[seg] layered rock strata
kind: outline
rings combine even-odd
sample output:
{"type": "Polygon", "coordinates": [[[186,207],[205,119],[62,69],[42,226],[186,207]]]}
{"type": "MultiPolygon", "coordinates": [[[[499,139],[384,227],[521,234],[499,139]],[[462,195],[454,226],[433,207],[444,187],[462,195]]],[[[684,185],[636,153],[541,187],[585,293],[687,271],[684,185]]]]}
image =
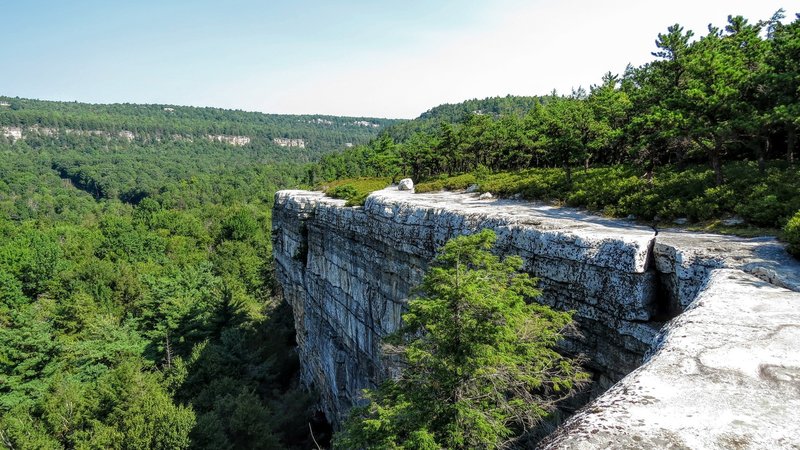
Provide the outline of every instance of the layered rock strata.
{"type": "Polygon", "coordinates": [[[303,381],[321,394],[321,405],[331,420],[337,422],[359,398],[361,389],[374,386],[390,369],[381,358],[380,339],[398,328],[404,305],[439,247],[452,237],[486,228],[496,230],[500,252],[522,256],[525,270],[538,277],[543,294],[539,301],[560,309],[574,311],[579,331],[564,342],[565,351],[585,355],[589,368],[596,374],[595,393],[599,393],[641,365],[656,344],[670,341],[657,338],[664,322],[685,310],[704,289],[712,273],[722,268],[733,268],[750,273],[772,284],[797,289],[799,270],[773,239],[750,240],[656,230],[626,222],[609,220],[576,211],[510,200],[479,201],[476,195],[451,193],[416,194],[391,188],[371,194],[363,208],[344,207],[345,202],[307,191],[282,191],[277,194],[273,216],[273,240],[278,278],[295,315],[303,381]]]}

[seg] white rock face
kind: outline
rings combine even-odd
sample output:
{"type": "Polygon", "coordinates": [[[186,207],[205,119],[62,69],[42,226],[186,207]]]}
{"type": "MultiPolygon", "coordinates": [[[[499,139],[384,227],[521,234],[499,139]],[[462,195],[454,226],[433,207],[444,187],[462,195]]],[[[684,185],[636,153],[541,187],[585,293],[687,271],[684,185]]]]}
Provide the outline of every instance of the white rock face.
{"type": "Polygon", "coordinates": [[[303,139],[278,138],[273,138],[273,142],[278,145],[282,147],[290,147],[305,148],[306,144],[305,140],[303,139]]]}
{"type": "Polygon", "coordinates": [[[5,127],[0,127],[0,134],[14,142],[18,140],[22,139],[23,135],[22,134],[22,129],[19,127],[15,127],[7,126],[5,127]]]}
{"type": "Polygon", "coordinates": [[[38,125],[30,128],[28,131],[44,136],[52,137],[53,136],[57,136],[59,133],[59,129],[52,127],[43,127],[38,125]]]}
{"type": "Polygon", "coordinates": [[[493,198],[493,195],[489,192],[484,192],[486,193],[482,193],[478,198],[480,200],[488,200],[493,198]]]}
{"type": "Polygon", "coordinates": [[[745,223],[744,219],[738,216],[735,216],[722,220],[721,223],[726,226],[730,226],[741,225],[745,223]]]}
{"type": "Polygon", "coordinates": [[[353,125],[367,127],[377,128],[381,125],[374,123],[367,121],[362,121],[364,120],[360,121],[356,121],[352,122],[353,125]]]}
{"type": "MultiPolygon", "coordinates": [[[[510,200],[480,201],[473,195],[452,193],[417,194],[388,188],[369,195],[363,208],[344,207],[345,202],[307,191],[282,191],[277,193],[273,215],[273,244],[277,273],[285,297],[294,310],[303,382],[316,388],[321,394],[321,407],[335,424],[360,397],[360,389],[374,386],[391,370],[390,363],[381,359],[380,338],[396,330],[412,287],[418,285],[437,249],[450,238],[489,227],[497,233],[499,252],[522,256],[525,270],[538,277],[543,294],[538,300],[558,309],[573,310],[580,334],[568,336],[562,349],[587,356],[588,368],[595,373],[594,395],[601,393],[641,365],[646,355],[657,351],[654,362],[673,337],[681,335],[681,327],[695,323],[674,321],[668,327],[672,332],[657,340],[665,321],[690,308],[700,292],[706,293],[721,268],[774,290],[781,286],[800,291],[800,264],[787,255],[774,238],[748,239],[673,231],[656,232],[651,228],[589,215],[576,211],[510,200]]],[[[739,331],[720,325],[683,351],[693,355],[700,351],[699,344],[723,348],[739,331]]],[[[773,319],[767,298],[748,312],[756,323],[762,313],[773,319]]],[[[736,310],[736,297],[728,298],[725,290],[713,290],[708,294],[736,310]]],[[[655,413],[641,418],[656,435],[664,425],[655,413]]],[[[628,428],[628,421],[610,415],[602,426],[628,428]]],[[[727,324],[721,309],[712,309],[707,323],[727,324]]],[[[575,441],[552,441],[551,448],[570,448],[575,441]]],[[[606,448],[598,443],[580,441],[575,448],[606,448]]],[[[682,413],[678,408],[665,410],[676,418],[663,421],[677,421],[682,413]]],[[[743,281],[724,278],[719,283],[737,285],[743,281]]],[[[699,370],[691,376],[701,379],[711,375],[699,370]]],[[[800,388],[782,394],[800,397],[800,388]]],[[[728,388],[745,390],[751,387],[746,383],[728,388]]],[[[775,415],[776,424],[787,419],[781,414],[775,415]]],[[[800,340],[791,350],[800,355],[800,340]]],[[[612,389],[599,398],[606,398],[618,391],[612,389]]],[[[787,324],[799,322],[792,316],[787,316],[787,324]]],[[[782,289],[787,298],[798,294],[782,289]]],[[[701,430],[687,428],[687,435],[701,430]]]]}
{"type": "Polygon", "coordinates": [[[755,276],[769,283],[795,291],[800,291],[800,263],[785,252],[784,245],[772,238],[767,237],[747,239],[731,236],[689,232],[678,230],[661,230],[657,237],[653,253],[656,270],[660,273],[662,282],[671,293],[669,308],[679,313],[688,307],[705,285],[711,271],[720,268],[735,268],[755,276]]]}
{"type": "Polygon", "coordinates": [[[207,139],[213,141],[220,142],[228,144],[235,146],[242,146],[246,145],[251,142],[251,138],[247,136],[227,135],[207,135],[207,139]]]}
{"type": "Polygon", "coordinates": [[[118,137],[125,139],[130,142],[134,140],[136,136],[133,132],[125,130],[118,132],[118,137]]]}
{"type": "Polygon", "coordinates": [[[414,185],[413,180],[409,178],[405,178],[405,179],[400,180],[398,184],[398,190],[405,191],[413,191],[414,187],[414,185]]]}

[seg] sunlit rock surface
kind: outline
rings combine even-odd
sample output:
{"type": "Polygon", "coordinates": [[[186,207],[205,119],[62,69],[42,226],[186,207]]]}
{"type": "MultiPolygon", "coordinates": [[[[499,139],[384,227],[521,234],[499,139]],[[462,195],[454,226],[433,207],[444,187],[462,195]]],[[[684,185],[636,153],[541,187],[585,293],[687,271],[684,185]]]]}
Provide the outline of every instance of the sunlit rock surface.
{"type": "MultiPolygon", "coordinates": [[[[478,200],[477,194],[444,193],[416,194],[391,188],[371,194],[363,208],[344,207],[345,202],[307,191],[280,191],[276,196],[273,218],[274,255],[285,298],[294,309],[303,381],[321,394],[321,405],[330,419],[337,422],[358,399],[362,388],[374,386],[390,370],[380,356],[380,338],[396,329],[411,289],[419,283],[436,250],[450,238],[484,228],[495,229],[501,252],[522,256],[527,271],[540,278],[541,301],[556,308],[574,311],[579,333],[564,341],[564,351],[583,354],[595,376],[594,390],[597,395],[641,365],[646,354],[668,347],[674,334],[658,335],[665,322],[696,304],[692,302],[709,288],[708,281],[724,267],[772,289],[798,287],[798,266],[774,239],[746,239],[668,231],[660,232],[625,221],[609,220],[574,210],[509,200],[478,200]]],[[[711,343],[725,349],[724,329],[720,329],[711,343]]],[[[668,330],[681,329],[680,317],[668,324],[668,330]]],[[[606,448],[597,443],[580,441],[586,448],[606,448]]],[[[588,407],[569,423],[575,428],[588,407]]],[[[616,392],[616,386],[597,400],[607,399],[616,392]]],[[[788,299],[799,295],[782,289],[788,299]]],[[[657,361],[661,353],[657,351],[648,365],[657,361]]],[[[796,383],[791,395],[800,396],[796,383]]],[[[563,440],[549,443],[556,449],[563,440]]]]}

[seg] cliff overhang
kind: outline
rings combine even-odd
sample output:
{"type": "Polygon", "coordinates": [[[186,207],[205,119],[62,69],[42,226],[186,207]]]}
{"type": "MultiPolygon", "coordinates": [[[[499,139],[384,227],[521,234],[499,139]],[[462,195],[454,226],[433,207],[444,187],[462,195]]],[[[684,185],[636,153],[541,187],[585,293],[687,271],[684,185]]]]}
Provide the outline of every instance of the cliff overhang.
{"type": "Polygon", "coordinates": [[[542,444],[552,448],[605,448],[609,443],[626,442],[631,448],[671,446],[723,446],[729,443],[798,445],[800,426],[793,418],[800,404],[800,293],[800,265],[785,253],[778,242],[770,238],[749,239],[651,228],[585,214],[579,211],[508,200],[480,200],[474,195],[459,193],[416,194],[391,188],[371,194],[363,208],[344,207],[345,202],[307,191],[277,192],[273,216],[273,243],[278,278],[295,315],[303,382],[320,392],[322,409],[336,423],[357,400],[363,388],[374,386],[390,369],[380,356],[380,339],[398,328],[405,303],[439,247],[452,237],[490,227],[497,233],[499,252],[522,256],[525,270],[540,278],[542,302],[558,309],[574,311],[579,333],[569,336],[562,345],[565,352],[584,355],[595,376],[591,401],[542,444]]]}

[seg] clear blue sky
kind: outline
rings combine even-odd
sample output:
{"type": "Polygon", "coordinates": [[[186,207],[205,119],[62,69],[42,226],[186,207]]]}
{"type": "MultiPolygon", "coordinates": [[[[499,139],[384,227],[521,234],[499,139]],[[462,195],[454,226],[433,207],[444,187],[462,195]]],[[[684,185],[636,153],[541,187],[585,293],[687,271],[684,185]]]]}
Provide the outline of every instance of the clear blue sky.
{"type": "Polygon", "coordinates": [[[411,118],[438,104],[496,95],[535,95],[597,82],[604,71],[621,72],[627,63],[640,64],[649,60],[656,34],[677,21],[702,34],[707,23],[723,24],[728,14],[741,14],[753,20],[767,18],[780,7],[792,8],[781,0],[675,0],[667,2],[624,0],[587,1],[491,0],[316,1],[192,0],[86,1],[0,0],[0,95],[101,103],[112,102],[157,103],[235,108],[278,113],[310,113],[411,118]]]}

